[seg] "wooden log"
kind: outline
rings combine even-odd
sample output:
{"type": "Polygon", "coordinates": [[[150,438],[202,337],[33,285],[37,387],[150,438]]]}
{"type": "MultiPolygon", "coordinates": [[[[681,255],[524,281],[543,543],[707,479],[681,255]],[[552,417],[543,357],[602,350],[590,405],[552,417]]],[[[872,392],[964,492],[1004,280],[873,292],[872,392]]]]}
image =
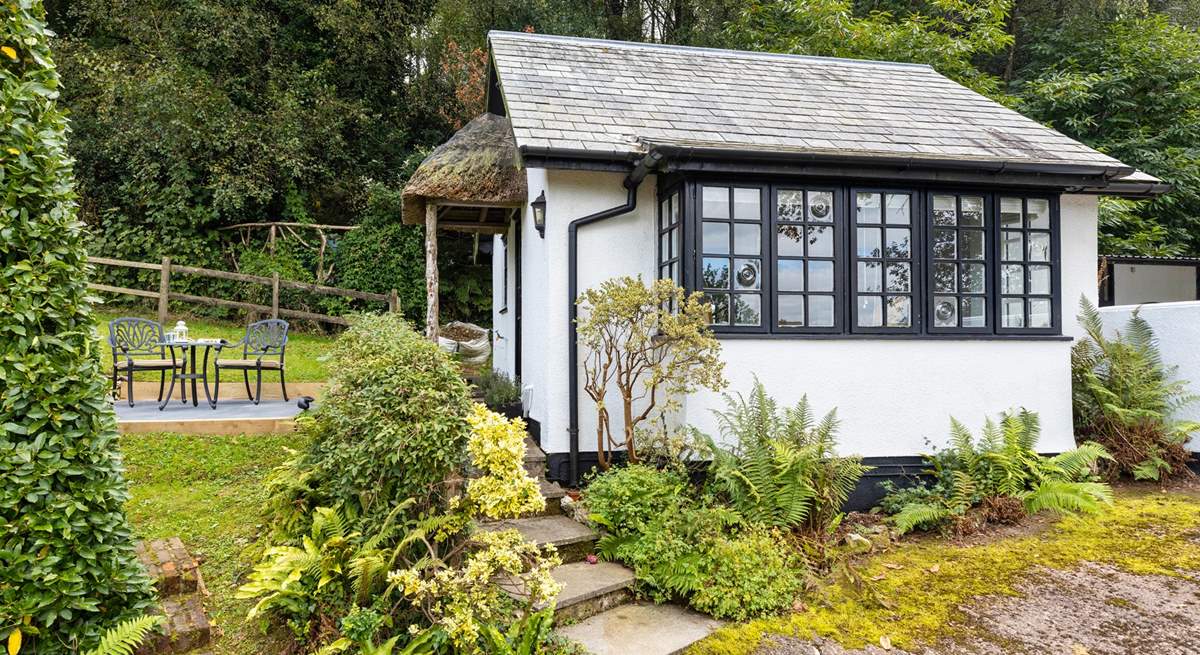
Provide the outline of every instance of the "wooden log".
{"type": "MultiPolygon", "coordinates": [[[[174,300],[210,305],[230,307],[250,312],[266,313],[271,311],[271,307],[257,304],[178,293],[171,293],[170,298],[174,300]]],[[[319,321],[343,325],[350,325],[350,321],[342,317],[303,311],[280,308],[278,312],[280,316],[319,321]]]]}
{"type": "Polygon", "coordinates": [[[160,294],[156,291],[149,291],[108,285],[97,283],[88,283],[88,289],[120,294],[124,294],[150,298],[159,298],[160,294]]]}
{"type": "Polygon", "coordinates": [[[114,266],[152,270],[161,270],[161,264],[125,260],[102,257],[94,257],[90,256],[87,258],[89,263],[114,266]]]}
{"type": "Polygon", "coordinates": [[[271,317],[276,320],[279,316],[279,305],[280,281],[278,272],[274,272],[272,276],[272,298],[271,302],[272,306],[272,312],[271,317]]]}
{"type": "MultiPolygon", "coordinates": [[[[279,283],[281,288],[294,289],[320,294],[342,296],[372,301],[387,302],[388,298],[387,294],[374,293],[295,281],[281,279],[279,283]]],[[[211,269],[179,265],[173,265],[172,269],[174,273],[190,274],[242,282],[257,283],[267,285],[273,284],[273,278],[211,269]]]]}
{"type": "Polygon", "coordinates": [[[167,320],[169,304],[169,288],[171,269],[171,261],[170,257],[163,257],[161,263],[160,282],[158,296],[158,323],[165,326],[167,320]]]}
{"type": "Polygon", "coordinates": [[[400,306],[398,294],[397,290],[393,288],[390,292],[389,297],[389,311],[395,313],[400,311],[400,306]]]}
{"type": "Polygon", "coordinates": [[[432,341],[437,342],[439,329],[439,283],[437,253],[437,204],[430,202],[426,205],[425,228],[427,303],[426,326],[426,336],[432,341]]]}

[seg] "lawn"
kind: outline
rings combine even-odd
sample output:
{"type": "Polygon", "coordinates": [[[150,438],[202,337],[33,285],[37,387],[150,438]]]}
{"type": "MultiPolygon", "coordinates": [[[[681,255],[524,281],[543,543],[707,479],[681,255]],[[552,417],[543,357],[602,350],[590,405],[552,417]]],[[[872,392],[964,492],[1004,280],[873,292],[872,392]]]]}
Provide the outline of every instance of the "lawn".
{"type": "MultiPolygon", "coordinates": [[[[327,353],[335,338],[331,335],[304,333],[291,328],[289,332],[286,354],[287,382],[323,382],[328,378],[326,363],[318,359],[327,353]]],[[[225,322],[219,322],[191,317],[183,317],[189,328],[189,334],[194,338],[223,338],[232,342],[241,339],[245,333],[245,325],[225,322]]],[[[102,363],[107,374],[111,374],[112,364],[111,349],[108,344],[108,322],[120,316],[137,316],[154,319],[154,315],[132,311],[112,312],[102,311],[97,313],[97,322],[102,341],[102,363]]],[[[228,370],[222,373],[222,381],[242,381],[242,372],[228,370]]],[[[135,373],[135,380],[158,381],[158,374],[151,372],[135,373]]],[[[226,351],[225,358],[241,358],[241,349],[226,351]]],[[[179,317],[172,315],[171,322],[165,328],[170,329],[179,317]]],[[[273,380],[277,377],[273,373],[265,376],[265,381],[273,380]]]]}
{"type": "Polygon", "coordinates": [[[285,648],[265,635],[261,625],[243,621],[251,603],[233,598],[243,575],[250,569],[256,539],[261,528],[259,517],[266,496],[263,481],[267,473],[286,458],[285,447],[298,447],[296,435],[200,436],[161,434],[127,434],[120,438],[133,497],[126,507],[138,539],[151,539],[179,536],[194,555],[203,558],[201,570],[211,596],[206,603],[211,621],[223,632],[212,648],[213,655],[244,655],[282,652],[285,648]]]}

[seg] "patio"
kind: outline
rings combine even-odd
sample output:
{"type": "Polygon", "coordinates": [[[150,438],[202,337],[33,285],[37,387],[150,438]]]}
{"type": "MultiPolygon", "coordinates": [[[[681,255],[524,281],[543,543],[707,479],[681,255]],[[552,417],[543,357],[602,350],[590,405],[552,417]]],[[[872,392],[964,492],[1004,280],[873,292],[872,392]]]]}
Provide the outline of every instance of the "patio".
{"type": "MultiPolygon", "coordinates": [[[[120,431],[124,433],[171,432],[185,432],[191,434],[262,434],[286,432],[290,431],[295,417],[303,412],[297,405],[297,397],[289,401],[267,398],[257,405],[244,398],[222,399],[213,409],[203,402],[198,406],[180,403],[177,394],[164,410],[160,411],[152,396],[147,396],[148,400],[131,407],[123,400],[113,403],[120,431]]],[[[316,407],[315,401],[309,411],[316,407]]]]}

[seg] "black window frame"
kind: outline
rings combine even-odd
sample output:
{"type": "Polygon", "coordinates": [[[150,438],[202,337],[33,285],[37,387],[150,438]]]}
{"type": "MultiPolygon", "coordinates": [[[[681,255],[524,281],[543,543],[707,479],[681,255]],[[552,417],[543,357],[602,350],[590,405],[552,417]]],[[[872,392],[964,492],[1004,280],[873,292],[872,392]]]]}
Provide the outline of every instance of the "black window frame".
{"type": "Polygon", "coordinates": [[[937,188],[926,190],[923,217],[926,236],[923,246],[926,254],[923,275],[926,285],[923,301],[925,329],[930,334],[986,335],[995,334],[995,274],[997,259],[994,203],[991,194],[974,189],[937,188]],[[983,315],[985,325],[976,327],[962,326],[937,326],[934,315],[936,299],[939,295],[955,297],[955,317],[961,324],[962,310],[961,300],[965,297],[982,297],[985,304],[983,315]],[[935,207],[934,196],[954,196],[957,220],[961,222],[962,210],[962,198],[967,197],[980,197],[983,203],[983,226],[964,226],[959,222],[954,226],[935,225],[935,207]],[[959,266],[981,261],[984,268],[984,290],[982,294],[962,291],[962,279],[959,266]],[[982,232],[986,241],[983,248],[983,260],[964,259],[961,255],[960,233],[967,230],[982,232]],[[935,258],[934,238],[936,229],[954,229],[956,256],[951,260],[935,258]],[[934,274],[937,263],[952,261],[956,266],[955,292],[938,292],[935,285],[934,274]]]}
{"type": "Polygon", "coordinates": [[[993,312],[997,335],[1014,334],[1018,335],[1037,334],[1056,335],[1061,333],[1062,300],[1061,295],[1061,237],[1059,196],[1049,194],[996,192],[995,197],[996,211],[996,256],[995,279],[996,301],[993,312]],[[1042,294],[1030,294],[1031,277],[1028,266],[1046,264],[1050,265],[1051,281],[1050,292],[1051,326],[1044,328],[1018,327],[1004,327],[1002,302],[1005,297],[1021,297],[1025,305],[1025,326],[1029,324],[1028,300],[1032,297],[1047,297],[1042,294]],[[1012,229],[1003,226],[1000,220],[1002,198],[1019,198],[1022,203],[1022,249],[1024,258],[1020,263],[1024,267],[1023,276],[1024,293],[1020,294],[1005,294],[1002,287],[1003,266],[1017,260],[1006,260],[1003,255],[1003,231],[1012,229]],[[1049,209],[1049,228],[1044,230],[1039,228],[1029,228],[1025,222],[1028,215],[1028,203],[1030,199],[1048,200],[1049,209]],[[1050,256],[1047,262],[1036,262],[1028,259],[1030,232],[1048,232],[1050,237],[1050,256]]]}
{"type": "MultiPolygon", "coordinates": [[[[773,276],[765,275],[766,262],[773,261],[773,251],[768,250],[768,236],[771,222],[769,210],[766,204],[769,184],[759,181],[723,179],[698,181],[688,185],[684,207],[687,212],[682,221],[691,228],[690,240],[692,264],[688,267],[691,271],[691,283],[685,287],[689,292],[696,291],[703,293],[722,293],[729,298],[730,324],[713,324],[714,330],[724,334],[762,334],[770,332],[768,318],[774,313],[768,310],[771,305],[773,276]],[[728,254],[712,253],[712,257],[726,257],[730,263],[730,290],[723,292],[703,287],[703,261],[705,257],[703,246],[703,224],[704,220],[727,223],[730,228],[729,234],[730,250],[728,254]],[[732,278],[735,274],[735,261],[740,258],[753,258],[752,254],[739,257],[734,250],[737,223],[750,224],[756,223],[760,226],[759,267],[759,290],[734,291],[732,278]],[[702,215],[702,189],[707,186],[729,188],[729,218],[707,218],[702,215]],[[759,308],[759,325],[737,325],[733,316],[736,295],[758,295],[760,299],[759,308]],[[760,215],[758,220],[735,218],[735,205],[734,198],[736,189],[758,189],[760,215]]],[[[688,231],[684,230],[684,239],[689,240],[688,231]]]]}
{"type": "MultiPolygon", "coordinates": [[[[678,191],[681,201],[682,281],[687,292],[704,291],[700,284],[702,263],[701,188],[706,185],[734,188],[759,188],[763,219],[760,272],[762,297],[759,326],[711,325],[717,337],[775,338],[974,339],[1070,339],[1063,335],[1060,195],[1043,189],[925,184],[902,185],[829,178],[798,180],[781,176],[717,175],[677,176],[657,191],[656,218],[663,199],[678,191]],[[832,190],[834,199],[834,327],[777,327],[778,301],[775,287],[779,259],[776,235],[779,223],[776,194],[779,189],[832,190]],[[913,320],[909,328],[886,328],[886,303],[884,327],[857,327],[857,229],[854,204],[858,192],[903,193],[911,197],[913,320]],[[933,327],[933,195],[976,196],[984,198],[985,270],[986,327],[933,327]],[[1050,207],[1051,324],[1049,328],[1001,328],[1001,223],[999,215],[1001,197],[1021,197],[1023,210],[1031,198],[1047,199],[1050,207]]],[[[885,196],[881,195],[881,214],[886,215],[885,196]]],[[[886,248],[886,218],[881,233],[886,248]]],[[[731,204],[729,223],[734,222],[731,204]]]]}
{"type": "Polygon", "coordinates": [[[848,263],[847,308],[849,332],[856,334],[890,334],[913,335],[920,334],[923,329],[922,320],[925,315],[921,305],[925,302],[924,260],[926,261],[923,212],[924,195],[914,188],[875,186],[851,186],[848,191],[847,231],[850,242],[847,251],[850,259],[848,263]],[[877,258],[882,264],[881,275],[882,291],[878,293],[858,291],[858,263],[864,259],[858,255],[858,241],[857,198],[859,193],[876,193],[880,195],[880,207],[881,219],[878,227],[881,231],[881,247],[886,249],[888,223],[886,219],[886,200],[888,195],[907,195],[910,199],[909,215],[910,245],[908,262],[910,266],[910,290],[907,294],[887,292],[887,262],[897,258],[886,257],[886,252],[877,258]],[[880,296],[885,298],[882,310],[883,321],[881,326],[858,326],[858,299],[859,295],[880,296]],[[910,309],[911,318],[909,327],[893,327],[887,325],[886,299],[888,295],[908,295],[911,299],[910,309]]]}

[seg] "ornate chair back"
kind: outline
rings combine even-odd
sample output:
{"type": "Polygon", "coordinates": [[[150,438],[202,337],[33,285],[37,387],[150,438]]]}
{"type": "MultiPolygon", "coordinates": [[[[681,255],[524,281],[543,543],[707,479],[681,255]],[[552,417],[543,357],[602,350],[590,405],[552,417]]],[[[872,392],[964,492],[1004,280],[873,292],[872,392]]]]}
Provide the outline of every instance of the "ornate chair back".
{"type": "Polygon", "coordinates": [[[247,327],[243,350],[243,356],[247,358],[254,356],[258,357],[272,355],[279,355],[280,361],[282,361],[287,342],[288,322],[281,319],[269,319],[251,323],[247,327]]]}
{"type": "Polygon", "coordinates": [[[112,349],[114,362],[118,356],[118,352],[124,355],[156,355],[160,357],[164,356],[165,350],[160,344],[163,340],[163,327],[157,322],[149,319],[130,317],[122,317],[109,322],[109,343],[112,349]]]}

